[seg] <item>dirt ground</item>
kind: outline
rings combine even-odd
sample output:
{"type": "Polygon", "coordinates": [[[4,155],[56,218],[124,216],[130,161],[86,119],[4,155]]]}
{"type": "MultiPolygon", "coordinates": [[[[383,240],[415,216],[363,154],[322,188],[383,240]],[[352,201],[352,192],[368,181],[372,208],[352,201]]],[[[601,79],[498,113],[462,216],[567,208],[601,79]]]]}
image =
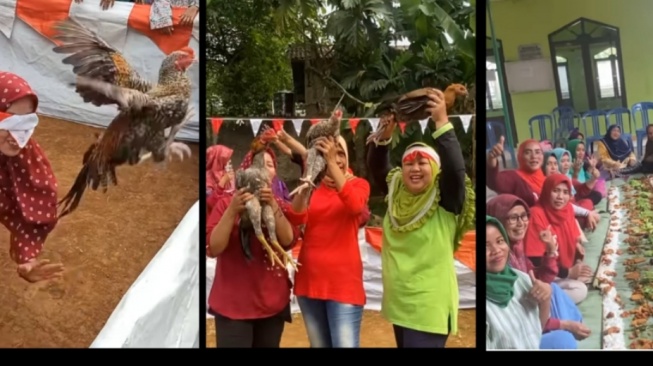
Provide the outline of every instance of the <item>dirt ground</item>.
{"type": "MultiPolygon", "coordinates": [[[[361,327],[361,335],[360,340],[362,348],[395,348],[396,344],[394,338],[392,327],[386,320],[381,317],[380,313],[372,311],[365,311],[361,327]]],[[[469,310],[461,310],[459,313],[459,335],[449,337],[446,348],[476,348],[476,309],[469,310]]],[[[302,318],[300,314],[295,314],[291,324],[286,324],[281,343],[281,348],[306,348],[310,346],[303,323],[302,318]]],[[[215,324],[213,319],[206,319],[206,338],[207,348],[216,348],[215,329],[215,324]]]]}
{"type": "MultiPolygon", "coordinates": [[[[198,200],[199,181],[198,145],[191,145],[193,156],[188,160],[170,162],[166,170],[156,168],[149,162],[137,167],[118,168],[118,186],[109,188],[107,194],[88,190],[76,212],[62,219],[46,242],[43,257],[66,265],[66,271],[62,280],[40,284],[29,284],[17,276],[15,265],[9,259],[8,233],[4,228],[0,229],[0,319],[0,348],[20,347],[41,348],[84,348],[89,346],[98,334],[124,294],[164,243],[191,206],[198,200]]],[[[64,197],[81,167],[82,156],[98,129],[68,122],[42,117],[34,137],[47,153],[59,183],[59,197],[64,197]]]]}

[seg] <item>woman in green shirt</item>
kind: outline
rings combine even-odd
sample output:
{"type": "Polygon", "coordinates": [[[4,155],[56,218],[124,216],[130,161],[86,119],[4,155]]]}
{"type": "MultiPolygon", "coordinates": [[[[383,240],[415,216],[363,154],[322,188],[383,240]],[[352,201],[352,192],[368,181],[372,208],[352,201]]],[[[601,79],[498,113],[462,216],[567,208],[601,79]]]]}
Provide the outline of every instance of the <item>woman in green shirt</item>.
{"type": "Polygon", "coordinates": [[[376,183],[387,195],[388,209],[383,222],[382,267],[383,287],[382,315],[393,324],[397,346],[401,348],[444,348],[449,334],[457,334],[458,288],[454,259],[454,252],[464,232],[473,228],[475,211],[475,195],[470,181],[465,175],[465,166],[460,146],[447,115],[443,93],[436,91],[430,95],[429,107],[436,129],[433,134],[434,148],[423,143],[416,143],[409,146],[403,155],[401,167],[390,169],[388,147],[395,122],[392,116],[388,117],[390,124],[378,143],[370,149],[367,161],[376,183]]]}

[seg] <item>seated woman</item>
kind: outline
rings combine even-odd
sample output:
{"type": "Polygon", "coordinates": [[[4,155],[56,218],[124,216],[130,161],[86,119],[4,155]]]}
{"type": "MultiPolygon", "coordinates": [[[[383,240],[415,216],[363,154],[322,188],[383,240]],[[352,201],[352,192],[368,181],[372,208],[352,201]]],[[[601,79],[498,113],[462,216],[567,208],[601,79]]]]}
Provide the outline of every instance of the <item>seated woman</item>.
{"type": "MultiPolygon", "coordinates": [[[[529,208],[522,200],[513,195],[504,194],[496,197],[487,203],[487,214],[498,219],[506,230],[510,248],[509,263],[512,268],[525,273],[532,271],[537,279],[550,284],[552,289],[551,306],[551,317],[545,327],[544,332],[556,330],[563,330],[571,332],[575,338],[580,340],[589,336],[590,330],[582,324],[582,315],[574,303],[558,285],[553,282],[558,272],[557,260],[558,254],[557,242],[549,229],[540,233],[540,238],[546,247],[546,254],[542,259],[539,267],[535,267],[525,254],[523,243],[529,221],[529,208]]],[[[567,345],[560,345],[567,349],[576,349],[578,345],[574,342],[567,345]]]]}
{"type": "Polygon", "coordinates": [[[517,349],[524,350],[547,349],[564,349],[576,343],[572,334],[563,330],[554,330],[543,334],[551,315],[551,296],[552,290],[550,285],[536,278],[532,270],[527,274],[517,269],[513,269],[509,263],[510,248],[508,242],[508,235],[499,221],[487,215],[486,220],[486,349],[491,350],[517,349]]]}
{"type": "Polygon", "coordinates": [[[585,143],[577,139],[568,142],[567,147],[571,157],[571,169],[568,169],[566,173],[572,180],[577,192],[575,196],[576,200],[589,199],[595,206],[603,199],[603,195],[599,189],[601,184],[605,185],[605,181],[600,178],[600,173],[596,166],[598,162],[592,155],[585,160],[585,143]]]}
{"type": "Polygon", "coordinates": [[[568,137],[568,141],[575,140],[585,141],[584,140],[584,135],[581,133],[579,128],[577,127],[576,127],[570,131],[570,133],[568,137]]]}
{"type": "Polygon", "coordinates": [[[545,178],[542,171],[543,159],[543,150],[538,141],[531,139],[525,141],[520,144],[517,153],[518,165],[518,169],[514,170],[508,169],[500,171],[498,163],[498,157],[502,156],[504,148],[505,139],[502,135],[499,142],[492,149],[489,154],[486,168],[487,186],[492,190],[499,194],[506,193],[512,193],[519,197],[531,206],[535,204],[545,178]]]}
{"type": "Polygon", "coordinates": [[[0,178],[0,221],[9,232],[10,259],[16,264],[17,274],[30,283],[60,278],[63,274],[64,268],[61,263],[51,264],[49,260],[39,259],[47,237],[57,224],[57,180],[45,152],[31,136],[38,124],[39,118],[36,113],[39,100],[26,81],[13,73],[0,71],[0,178]]]}
{"type": "MultiPolygon", "coordinates": [[[[207,256],[217,258],[215,278],[208,299],[209,312],[215,316],[217,348],[279,348],[284,325],[292,320],[290,310],[291,283],[288,276],[287,269],[272,265],[261,243],[253,233],[251,228],[239,228],[240,217],[252,195],[241,190],[232,195],[223,195],[216,203],[207,221],[206,232],[207,237],[206,252],[207,256]],[[252,259],[246,257],[242,248],[243,240],[248,240],[252,259]]],[[[299,235],[297,228],[288,221],[287,214],[292,208],[280,197],[275,195],[270,187],[261,190],[261,201],[272,206],[275,220],[275,231],[280,245],[287,250],[291,249],[299,235]]],[[[269,149],[264,152],[265,165],[271,177],[276,175],[276,163],[273,152],[269,149]]],[[[251,166],[253,156],[251,150],[245,157],[240,169],[245,169],[251,166]]],[[[266,240],[270,241],[267,230],[263,229],[266,240]]]]}
{"type": "Polygon", "coordinates": [[[542,242],[540,236],[541,232],[550,228],[551,232],[557,237],[558,249],[558,272],[556,282],[570,297],[577,304],[584,300],[587,295],[587,287],[585,283],[590,281],[593,274],[591,268],[581,261],[585,251],[581,243],[581,232],[575,220],[571,200],[571,183],[569,178],[561,174],[557,173],[547,177],[544,184],[542,195],[535,206],[531,207],[531,216],[524,243],[526,255],[536,267],[540,266],[546,255],[546,247],[542,242]]]}
{"type": "Polygon", "coordinates": [[[621,128],[617,125],[611,125],[602,139],[598,141],[598,156],[603,169],[610,173],[612,177],[616,176],[622,168],[635,166],[637,163],[636,157],[632,148],[621,136],[621,128]]]}
{"type": "MultiPolygon", "coordinates": [[[[594,203],[589,199],[575,199],[579,195],[588,195],[592,192],[587,186],[578,182],[574,182],[572,178],[572,195],[571,202],[575,205],[591,211],[594,210],[594,203]]],[[[564,175],[567,175],[571,169],[571,153],[563,148],[557,148],[553,150],[553,152],[556,158],[558,166],[558,172],[564,175]]],[[[588,223],[586,218],[582,217],[577,219],[582,229],[588,228],[588,223]]],[[[590,227],[590,229],[594,229],[594,227],[590,227]]]]}
{"type": "MultiPolygon", "coordinates": [[[[572,206],[574,211],[574,215],[577,219],[581,228],[588,228],[592,230],[596,227],[600,218],[599,214],[592,210],[593,206],[590,201],[581,202],[581,204],[576,204],[572,199],[572,206]],[[582,220],[582,226],[580,223],[582,220]]],[[[546,178],[551,175],[560,173],[561,166],[556,155],[554,149],[545,153],[544,156],[543,172],[546,178]]],[[[581,236],[583,237],[583,241],[585,241],[584,235],[581,231],[581,236]]],[[[572,186],[572,197],[574,194],[574,189],[572,186]]]]}
{"type": "Polygon", "coordinates": [[[452,125],[448,120],[444,95],[437,90],[427,96],[432,100],[427,103],[436,128],[433,137],[435,148],[420,142],[411,144],[403,154],[400,167],[391,169],[388,145],[396,125],[393,116],[389,116],[389,125],[380,141],[368,150],[367,163],[376,183],[387,196],[388,208],[383,223],[383,248],[382,252],[383,292],[382,314],[393,326],[398,348],[444,348],[449,335],[458,333],[458,287],[454,261],[454,253],[463,233],[472,228],[475,217],[475,196],[469,180],[465,176],[465,167],[462,152],[452,125]]]}
{"type": "MultiPolygon", "coordinates": [[[[498,159],[503,153],[505,139],[502,135],[499,142],[492,149],[489,154],[486,168],[487,186],[498,194],[508,193],[516,195],[530,206],[535,205],[541,193],[543,183],[545,179],[544,152],[540,144],[535,140],[531,139],[527,140],[520,144],[517,154],[519,162],[519,168],[516,170],[499,170],[498,159]]],[[[587,219],[586,226],[592,229],[595,228],[600,218],[598,213],[574,204],[573,208],[576,216],[587,219]]],[[[553,165],[553,160],[549,159],[549,163],[553,165]]]]}
{"type": "Polygon", "coordinates": [[[540,146],[541,147],[543,152],[545,153],[549,151],[553,150],[553,146],[551,142],[548,140],[543,140],[539,142],[540,146]]]}
{"type": "Polygon", "coordinates": [[[559,173],[559,167],[557,158],[555,155],[553,149],[544,153],[544,156],[542,168],[545,177],[546,177],[552,174],[559,173]]]}
{"type": "Polygon", "coordinates": [[[653,174],[653,124],[649,124],[646,129],[647,133],[647,141],[645,147],[645,151],[644,156],[641,162],[639,162],[633,166],[624,168],[619,171],[619,174],[626,175],[639,174],[637,173],[646,174],[653,174]]]}

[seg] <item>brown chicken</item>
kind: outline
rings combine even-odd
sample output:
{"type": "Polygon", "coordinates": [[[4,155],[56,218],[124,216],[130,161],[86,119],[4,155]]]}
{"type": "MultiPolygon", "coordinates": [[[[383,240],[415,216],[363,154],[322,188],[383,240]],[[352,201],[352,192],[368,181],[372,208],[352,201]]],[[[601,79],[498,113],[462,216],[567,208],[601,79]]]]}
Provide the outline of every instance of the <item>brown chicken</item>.
{"type": "Polygon", "coordinates": [[[192,115],[189,105],[191,93],[191,82],[186,72],[195,59],[194,51],[187,47],[169,54],[162,62],[157,84],[152,84],[141,77],[117,50],[110,46],[97,35],[72,19],[68,19],[54,26],[58,33],[55,38],[63,43],[52,50],[57,53],[70,54],[62,62],[73,66],[73,73],[77,75],[75,85],[77,93],[88,103],[98,106],[114,104],[118,106],[119,113],[108,127],[88,149],[84,155],[83,166],[69,192],[59,203],[62,208],[60,218],[76,210],[87,186],[96,191],[100,186],[105,192],[109,184],[117,184],[115,167],[125,164],[134,165],[150,157],[157,163],[163,163],[174,154],[183,159],[185,154],[190,156],[191,150],[185,144],[174,141],[175,136],[192,115]]]}
{"type": "Polygon", "coordinates": [[[332,137],[337,138],[340,133],[340,127],[342,116],[342,110],[336,109],[328,120],[321,121],[312,126],[307,132],[306,138],[307,156],[305,164],[306,168],[303,176],[298,180],[302,183],[294,190],[290,194],[291,197],[307,189],[314,189],[319,184],[326,174],[326,161],[321,152],[316,149],[315,143],[318,138],[325,137],[332,137]]]}
{"type": "Polygon", "coordinates": [[[273,210],[270,206],[261,202],[260,192],[262,188],[269,187],[272,180],[265,165],[265,150],[276,134],[272,129],[264,128],[260,136],[254,139],[250,147],[253,154],[251,166],[246,169],[240,169],[236,172],[235,179],[236,189],[246,188],[246,191],[255,196],[246,203],[246,211],[240,218],[239,229],[242,249],[247,259],[252,259],[249,236],[250,229],[254,231],[257,238],[267,253],[272,266],[278,265],[285,269],[290,263],[297,272],[297,266],[292,258],[279,243],[276,234],[276,223],[273,210]],[[267,229],[271,244],[266,240],[262,228],[264,224],[267,229]],[[278,255],[282,256],[283,260],[278,255]]]}
{"type": "MultiPolygon", "coordinates": [[[[377,130],[369,135],[366,141],[367,144],[378,141],[391,121],[403,121],[408,122],[422,120],[431,116],[427,111],[428,107],[427,103],[431,100],[428,95],[433,88],[422,88],[410,92],[402,96],[386,110],[381,113],[379,126],[377,130]]],[[[450,84],[443,93],[448,112],[453,107],[458,99],[469,95],[466,87],[461,84],[450,84]]]]}

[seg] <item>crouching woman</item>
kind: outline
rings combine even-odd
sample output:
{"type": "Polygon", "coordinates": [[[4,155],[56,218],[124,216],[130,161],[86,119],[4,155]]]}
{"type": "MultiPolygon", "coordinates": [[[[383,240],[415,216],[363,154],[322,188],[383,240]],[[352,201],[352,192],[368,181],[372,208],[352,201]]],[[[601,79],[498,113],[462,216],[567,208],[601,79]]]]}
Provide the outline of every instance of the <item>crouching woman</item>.
{"type": "MultiPolygon", "coordinates": [[[[263,246],[256,237],[251,228],[249,233],[241,231],[239,227],[240,217],[245,211],[245,203],[254,197],[240,189],[232,196],[223,196],[217,201],[207,222],[207,256],[217,257],[215,277],[209,296],[209,311],[215,318],[217,348],[279,348],[285,322],[291,322],[290,307],[291,282],[285,268],[274,267],[263,246]],[[242,248],[242,240],[248,240],[252,256],[250,260],[246,257],[242,248]]],[[[289,251],[296,242],[298,231],[288,220],[285,214],[289,209],[289,205],[275,195],[269,187],[261,190],[261,201],[271,206],[275,217],[276,234],[280,245],[289,251]]],[[[271,152],[264,152],[265,164],[272,178],[276,174],[276,165],[271,152]]],[[[246,169],[252,160],[247,155],[241,169],[246,169]]],[[[268,233],[264,228],[264,233],[269,243],[268,233]]]]}

